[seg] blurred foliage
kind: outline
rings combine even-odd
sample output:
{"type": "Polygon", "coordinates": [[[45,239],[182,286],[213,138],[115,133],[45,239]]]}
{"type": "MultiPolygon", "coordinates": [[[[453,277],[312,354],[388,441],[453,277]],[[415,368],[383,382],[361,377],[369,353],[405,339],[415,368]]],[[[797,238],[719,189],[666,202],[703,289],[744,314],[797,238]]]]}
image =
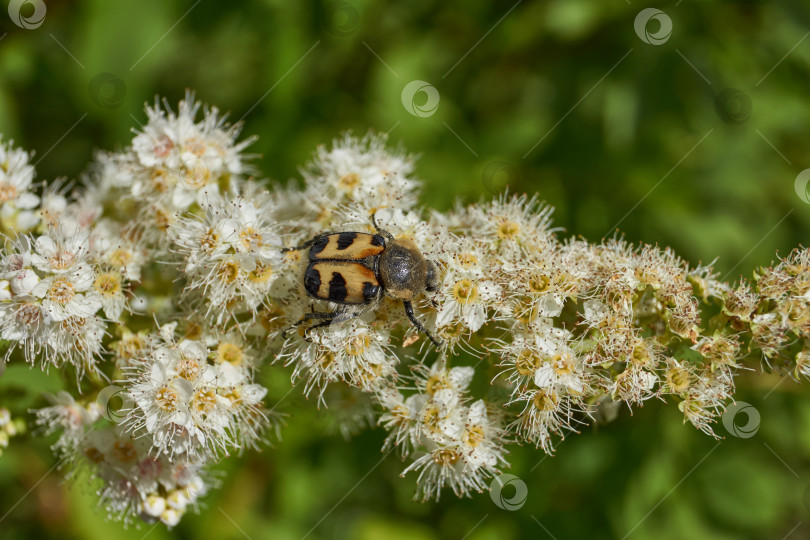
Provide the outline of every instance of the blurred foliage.
{"type": "MultiPolygon", "coordinates": [[[[201,100],[244,119],[245,134],[257,134],[255,167],[276,182],[294,178],[317,144],[326,143],[345,129],[389,131],[391,140],[420,155],[419,172],[425,180],[424,204],[446,210],[457,198],[469,202],[504,190],[537,193],[556,208],[556,226],[595,241],[618,228],[631,241],[669,245],[693,263],[715,260],[720,274],[745,275],[808,239],[810,208],[794,192],[794,177],[810,165],[810,104],[805,95],[810,66],[810,6],[805,2],[650,2],[672,18],[671,39],[658,46],[642,42],[632,24],[644,4],[614,0],[558,0],[539,2],[333,0],[329,2],[130,0],[49,1],[43,26],[25,31],[0,13],[0,133],[35,151],[39,178],[79,177],[96,148],[114,149],[129,143],[131,129],[144,120],[143,103],[159,95],[175,104],[190,87],[201,100]],[[407,113],[400,92],[413,79],[435,85],[441,101],[434,115],[422,118],[407,113]],[[751,100],[750,118],[743,98],[724,102],[722,91],[731,87],[751,100]]],[[[169,533],[161,526],[125,530],[104,520],[87,483],[61,484],[45,440],[16,440],[0,460],[0,536],[9,540],[34,537],[67,539],[256,538],[545,538],[797,538],[810,536],[810,471],[810,401],[804,388],[769,376],[741,379],[737,398],[753,403],[761,413],[761,428],[754,438],[715,441],[681,423],[679,411],[653,403],[564,441],[557,456],[547,458],[532,448],[517,448],[511,456],[512,471],[528,484],[528,502],[515,513],[498,508],[487,494],[460,501],[448,494],[437,504],[412,503],[413,478],[397,478],[402,466],[393,456],[381,459],[382,432],[371,430],[350,441],[324,436],[329,416],[292,392],[282,407],[291,414],[280,445],[233,460],[222,466],[223,489],[208,497],[208,508],[169,533]]],[[[25,407],[42,405],[41,391],[59,389],[59,374],[41,375],[18,364],[0,378],[0,405],[25,407]]],[[[288,394],[288,373],[268,369],[272,401],[288,394]]]]}

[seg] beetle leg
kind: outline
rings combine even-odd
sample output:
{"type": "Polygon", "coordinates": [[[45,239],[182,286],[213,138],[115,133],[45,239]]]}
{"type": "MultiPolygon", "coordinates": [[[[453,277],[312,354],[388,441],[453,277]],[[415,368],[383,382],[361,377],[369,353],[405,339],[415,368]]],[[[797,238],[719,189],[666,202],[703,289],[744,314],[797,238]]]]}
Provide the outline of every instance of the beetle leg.
{"type": "Polygon", "coordinates": [[[325,232],[318,234],[309,240],[297,246],[291,247],[283,248],[279,251],[282,253],[306,249],[310,247],[317,241],[324,236],[328,236],[336,233],[329,231],[331,232],[325,232]]]}
{"type": "Polygon", "coordinates": [[[298,246],[282,248],[280,251],[281,253],[285,253],[293,251],[303,250],[308,248],[312,246],[312,244],[316,241],[318,237],[315,237],[302,244],[298,246]]]}
{"type": "Polygon", "coordinates": [[[358,316],[357,313],[349,311],[337,311],[326,313],[314,312],[306,314],[299,323],[311,320],[322,320],[318,323],[307,328],[304,333],[306,341],[310,341],[308,334],[314,329],[328,326],[336,322],[341,322],[352,319],[358,316]]]}
{"type": "Polygon", "coordinates": [[[328,318],[330,319],[334,317],[337,313],[319,313],[315,312],[314,304],[310,306],[311,312],[304,315],[300,320],[293,324],[282,332],[282,336],[285,340],[287,338],[287,334],[293,329],[310,320],[315,319],[324,319],[328,318]]]}
{"type": "Polygon", "coordinates": [[[425,328],[419,320],[415,317],[412,304],[410,301],[403,301],[404,306],[406,314],[411,322],[417,329],[423,333],[432,341],[434,345],[438,347],[442,345],[442,342],[433,337],[425,328]]]}

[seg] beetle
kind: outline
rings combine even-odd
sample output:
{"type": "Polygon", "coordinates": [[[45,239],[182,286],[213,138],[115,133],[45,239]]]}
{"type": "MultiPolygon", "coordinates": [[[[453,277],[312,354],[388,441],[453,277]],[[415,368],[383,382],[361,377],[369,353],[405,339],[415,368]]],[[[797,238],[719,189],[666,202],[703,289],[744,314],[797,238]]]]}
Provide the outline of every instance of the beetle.
{"type": "Polygon", "coordinates": [[[352,308],[376,304],[385,295],[403,302],[406,315],[413,325],[437,346],[442,344],[428,332],[414,314],[412,301],[425,292],[434,292],[438,290],[438,272],[435,263],[425,258],[414,242],[408,239],[396,239],[388,232],[379,228],[373,215],[371,219],[377,233],[347,232],[327,232],[319,234],[300,246],[282,249],[282,253],[309,248],[307,265],[303,278],[305,290],[310,297],[335,303],[343,306],[332,313],[313,312],[305,315],[295,326],[314,319],[322,321],[310,327],[307,331],[357,317],[360,311],[352,308]]]}

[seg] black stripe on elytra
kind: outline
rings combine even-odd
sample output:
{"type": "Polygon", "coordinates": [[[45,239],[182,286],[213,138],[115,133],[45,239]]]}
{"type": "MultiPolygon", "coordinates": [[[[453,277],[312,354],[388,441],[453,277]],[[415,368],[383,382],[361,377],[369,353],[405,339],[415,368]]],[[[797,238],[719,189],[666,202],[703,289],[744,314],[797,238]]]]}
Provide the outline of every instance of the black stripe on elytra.
{"type": "Polygon", "coordinates": [[[309,258],[312,260],[316,259],[318,254],[324,250],[329,241],[329,235],[324,235],[315,239],[310,249],[309,254],[309,258]]]}
{"type": "Polygon", "coordinates": [[[374,234],[371,239],[371,244],[375,246],[383,246],[385,245],[385,241],[384,237],[380,235],[374,234]]]}
{"type": "Polygon", "coordinates": [[[347,296],[346,280],[340,272],[333,272],[332,278],[329,282],[329,300],[339,302],[344,302],[347,296]]]}
{"type": "Polygon", "coordinates": [[[344,250],[353,244],[357,236],[357,232],[343,232],[339,234],[337,244],[337,250],[344,250]]]}
{"type": "Polygon", "coordinates": [[[304,279],[305,289],[311,296],[318,297],[321,284],[321,276],[318,270],[310,265],[306,270],[304,279]]]}
{"type": "Polygon", "coordinates": [[[365,301],[369,302],[377,298],[380,290],[380,285],[374,285],[369,282],[364,282],[363,287],[363,296],[365,301]]]}

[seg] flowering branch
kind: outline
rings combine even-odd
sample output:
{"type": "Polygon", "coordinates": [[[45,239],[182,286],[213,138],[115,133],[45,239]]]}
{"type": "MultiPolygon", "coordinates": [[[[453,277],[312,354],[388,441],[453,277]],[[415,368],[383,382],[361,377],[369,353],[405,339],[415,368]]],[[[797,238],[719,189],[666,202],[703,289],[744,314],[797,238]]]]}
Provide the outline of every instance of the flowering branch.
{"type": "Polygon", "coordinates": [[[383,446],[410,460],[402,474],[415,473],[418,498],[437,498],[447,487],[460,496],[487,489],[487,481],[507,466],[507,445],[529,443],[551,454],[557,441],[618,404],[638,407],[651,397],[677,403],[687,422],[713,436],[712,425],[731,401],[738,371],[760,367],[797,378],[810,376],[810,250],[801,249],[735,286],[720,281],[710,266],[692,267],[669,250],[612,239],[598,244],[558,237],[551,225],[551,209],[528,197],[507,195],[444,213],[420,210],[412,158],[386,149],[384,136],[343,137],[320,149],[303,173],[304,187],[261,187],[243,152],[253,139],[237,142],[240,126],[229,126],[215,108],[202,109],[189,94],[174,113],[167,104],[147,108],[148,122],[122,153],[99,153],[79,189],[58,181],[37,189],[29,155],[9,143],[0,143],[0,225],[6,236],[0,266],[0,337],[7,342],[3,363],[20,359],[43,369],[73,370],[76,381],[35,412],[41,431],[59,433],[54,449],[71,473],[85,468],[104,482],[100,495],[111,516],[176,524],[216,482],[207,467],[232,454],[264,443],[268,429],[279,428],[282,416],[262,403],[267,391],[258,381],[259,372],[288,366],[321,405],[341,409],[341,431],[348,436],[372,419],[388,432],[383,446]],[[438,269],[438,290],[414,299],[417,319],[442,343],[435,348],[410,321],[398,300],[386,295],[354,310],[309,297],[302,282],[307,251],[292,248],[325,231],[375,233],[377,226],[400,241],[411,241],[438,269]],[[338,311],[332,324],[312,324],[306,314],[338,311]],[[357,399],[337,401],[329,397],[334,387],[350,392],[357,399]],[[125,407],[114,411],[109,400],[118,395],[125,407]]]}

